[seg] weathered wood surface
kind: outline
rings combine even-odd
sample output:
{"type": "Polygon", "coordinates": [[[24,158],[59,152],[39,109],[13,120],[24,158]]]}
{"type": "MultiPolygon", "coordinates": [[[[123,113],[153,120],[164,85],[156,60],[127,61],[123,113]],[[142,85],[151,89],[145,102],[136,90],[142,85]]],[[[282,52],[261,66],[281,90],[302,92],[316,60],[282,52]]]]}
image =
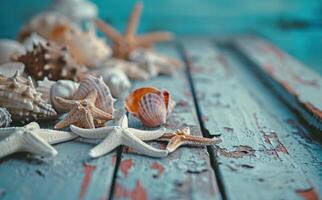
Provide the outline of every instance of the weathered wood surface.
{"type": "Polygon", "coordinates": [[[240,48],[241,52],[246,56],[258,67],[266,74],[268,81],[283,98],[290,103],[292,107],[299,111],[300,114],[311,124],[318,128],[322,131],[322,78],[318,73],[311,70],[292,57],[283,52],[272,44],[257,37],[253,36],[246,36],[237,39],[236,42],[237,47],[240,48]]]}
{"type": "Polygon", "coordinates": [[[219,170],[228,199],[317,199],[322,197],[322,169],[321,165],[322,157],[322,149],[320,144],[312,140],[307,129],[302,126],[292,112],[277,98],[272,93],[270,88],[266,88],[251,70],[247,70],[246,66],[229,52],[223,52],[215,46],[211,40],[199,40],[188,39],[183,40],[185,51],[189,61],[189,66],[197,96],[198,102],[204,125],[208,129],[210,134],[222,134],[223,141],[216,149],[219,170]]]}
{"type": "MultiPolygon", "coordinates": [[[[115,199],[213,199],[221,199],[216,182],[213,169],[211,168],[208,154],[206,148],[192,148],[182,147],[164,159],[160,159],[150,158],[128,153],[128,150],[123,151],[119,169],[118,170],[114,192],[115,199]]],[[[177,104],[172,115],[168,120],[166,127],[173,130],[187,126],[191,128],[193,135],[201,135],[198,119],[196,114],[193,100],[184,67],[172,77],[159,77],[147,82],[137,82],[132,86],[135,88],[146,86],[154,86],[158,88],[164,88],[168,90],[177,104]]],[[[158,49],[160,53],[178,57],[178,55],[173,45],[168,45],[160,45],[158,49]]],[[[130,125],[140,128],[144,128],[139,123],[132,118],[130,125]]],[[[159,148],[165,148],[165,144],[157,144],[152,144],[159,148]]]]}
{"type": "MultiPolygon", "coordinates": [[[[111,185],[113,178],[114,162],[113,162],[115,154],[114,152],[106,156],[96,159],[91,159],[88,155],[89,150],[93,147],[93,144],[82,141],[76,140],[71,142],[55,145],[54,147],[58,152],[58,156],[51,158],[42,158],[29,155],[23,153],[19,154],[15,154],[0,160],[0,200],[8,200],[31,199],[36,200],[79,199],[106,199],[110,191],[111,185]]],[[[47,125],[42,124],[42,127],[53,127],[53,124],[47,125]]]]}

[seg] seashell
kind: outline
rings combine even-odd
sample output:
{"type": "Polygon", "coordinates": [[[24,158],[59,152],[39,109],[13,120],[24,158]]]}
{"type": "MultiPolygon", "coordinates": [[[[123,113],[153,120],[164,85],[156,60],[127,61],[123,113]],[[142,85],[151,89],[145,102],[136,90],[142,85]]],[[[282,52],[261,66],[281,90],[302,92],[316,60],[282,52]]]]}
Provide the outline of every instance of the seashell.
{"type": "Polygon", "coordinates": [[[140,120],[142,124],[148,127],[156,127],[166,123],[167,111],[165,103],[163,96],[158,95],[154,93],[149,93],[144,95],[143,95],[138,103],[138,111],[137,115],[140,120]]]}
{"type": "Polygon", "coordinates": [[[83,0],[56,0],[51,7],[50,10],[61,14],[73,21],[81,21],[96,18],[98,14],[98,10],[97,6],[93,3],[89,1],[83,0]]]}
{"type": "Polygon", "coordinates": [[[46,101],[41,97],[41,93],[37,92],[32,81],[30,77],[26,79],[19,75],[18,71],[14,76],[8,78],[0,74],[0,103],[3,107],[7,108],[11,115],[13,120],[30,121],[30,120],[45,119],[56,117],[57,114],[50,104],[46,103],[46,101]]]}
{"type": "Polygon", "coordinates": [[[40,45],[38,44],[46,45],[46,44],[48,41],[44,38],[37,34],[38,33],[33,32],[33,33],[23,41],[23,44],[27,51],[32,51],[34,47],[34,45],[40,45]]]}
{"type": "Polygon", "coordinates": [[[81,80],[79,86],[77,90],[73,95],[73,99],[78,100],[84,99],[88,93],[94,90],[96,90],[98,94],[98,96],[95,104],[97,108],[98,108],[110,114],[113,114],[114,110],[114,109],[113,105],[115,100],[112,96],[109,88],[104,82],[102,78],[103,77],[97,78],[91,75],[88,75],[88,76],[81,80]]]}
{"type": "Polygon", "coordinates": [[[51,87],[57,82],[49,80],[46,76],[43,80],[41,80],[37,81],[37,83],[38,87],[36,88],[37,92],[41,93],[42,97],[46,102],[51,104],[50,97],[50,91],[51,87]]]}
{"type": "Polygon", "coordinates": [[[50,101],[55,110],[59,113],[64,113],[69,111],[66,107],[62,106],[57,100],[56,97],[60,97],[66,99],[72,99],[74,94],[77,90],[80,84],[69,80],[60,80],[53,84],[50,90],[50,101]]]}
{"type": "Polygon", "coordinates": [[[162,90],[152,87],[144,87],[135,90],[126,97],[125,102],[125,106],[126,110],[136,117],[140,119],[143,124],[149,127],[153,127],[158,126],[165,123],[164,118],[167,119],[170,115],[173,110],[175,103],[170,97],[169,91],[162,89],[162,90]],[[163,103],[159,103],[160,99],[161,99],[163,103]],[[155,95],[149,95],[153,93],[155,95]]]}
{"type": "Polygon", "coordinates": [[[109,86],[112,96],[117,98],[121,98],[124,93],[128,91],[128,90],[131,86],[131,84],[128,78],[124,72],[121,69],[117,68],[105,68],[102,70],[98,70],[96,73],[101,75],[102,76],[105,83],[109,86]]]}
{"type": "Polygon", "coordinates": [[[12,122],[10,113],[8,112],[6,108],[4,108],[0,107],[0,126],[1,128],[8,127],[10,124],[12,122]]]}
{"type": "Polygon", "coordinates": [[[19,56],[25,53],[26,51],[23,45],[16,41],[7,39],[0,39],[0,64],[5,64],[3,63],[11,62],[11,59],[15,57],[19,56]]]}
{"type": "Polygon", "coordinates": [[[18,57],[16,60],[25,64],[25,70],[27,74],[31,75],[34,79],[38,80],[42,80],[44,77],[48,77],[48,79],[53,80],[67,79],[72,80],[78,80],[82,75],[85,70],[85,68],[77,64],[67,52],[66,48],[62,47],[58,47],[57,45],[50,43],[44,44],[46,45],[41,44],[35,45],[31,51],[27,51],[27,53],[18,57]]]}
{"type": "Polygon", "coordinates": [[[24,71],[25,65],[23,63],[19,62],[8,62],[10,63],[2,64],[0,66],[0,74],[5,75],[3,76],[9,77],[13,76],[18,70],[19,74],[22,74],[24,71]]]}

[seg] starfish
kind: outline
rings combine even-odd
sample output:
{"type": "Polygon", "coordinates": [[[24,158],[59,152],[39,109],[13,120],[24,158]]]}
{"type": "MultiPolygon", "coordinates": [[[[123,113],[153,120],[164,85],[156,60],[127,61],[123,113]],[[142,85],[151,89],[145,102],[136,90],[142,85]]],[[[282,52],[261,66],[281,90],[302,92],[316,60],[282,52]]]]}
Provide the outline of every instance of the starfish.
{"type": "Polygon", "coordinates": [[[166,133],[158,139],[156,140],[163,141],[169,141],[168,146],[167,144],[166,150],[170,153],[174,152],[177,148],[183,145],[203,146],[216,144],[221,142],[221,139],[216,137],[212,138],[208,138],[193,136],[190,135],[190,129],[189,127],[185,127],[185,128],[178,130],[173,133],[166,133]]]}
{"type": "Polygon", "coordinates": [[[127,59],[131,51],[135,49],[140,47],[145,48],[152,46],[153,43],[158,42],[167,41],[172,39],[172,34],[168,32],[153,32],[145,34],[140,36],[136,36],[135,34],[138,24],[141,12],[143,6],[141,2],[138,2],[134,7],[132,12],[129,18],[127,27],[123,35],[121,34],[112,27],[104,22],[103,20],[97,19],[95,21],[96,26],[108,37],[112,40],[113,44],[112,48],[113,52],[113,56],[119,58],[123,59],[127,59]]]}
{"type": "Polygon", "coordinates": [[[128,127],[128,118],[124,114],[119,121],[116,126],[105,127],[89,130],[91,129],[83,129],[72,125],[71,128],[72,131],[82,137],[86,138],[97,139],[97,138],[101,139],[105,138],[102,142],[92,149],[90,151],[89,155],[94,158],[98,157],[110,152],[118,146],[123,145],[130,147],[142,154],[153,157],[164,157],[168,155],[167,150],[163,150],[157,149],[149,145],[142,141],[143,140],[147,141],[154,140],[161,137],[165,132],[165,128],[160,129],[152,131],[147,131],[131,128],[128,127]]]}
{"type": "Polygon", "coordinates": [[[22,127],[14,127],[4,128],[0,129],[0,158],[2,158],[13,153],[18,152],[28,152],[39,155],[47,157],[51,156],[55,156],[58,152],[49,144],[54,144],[74,139],[79,136],[74,134],[66,132],[60,131],[55,131],[47,129],[40,129],[39,125],[35,122],[32,122],[27,125],[22,127]]]}
{"type": "Polygon", "coordinates": [[[97,97],[97,91],[95,90],[89,93],[83,100],[70,100],[64,99],[60,97],[56,97],[56,100],[62,105],[69,109],[70,109],[70,111],[65,118],[56,124],[54,128],[56,129],[60,129],[65,127],[71,124],[74,124],[81,127],[88,128],[95,128],[95,124],[100,125],[107,121],[112,119],[112,115],[101,110],[95,106],[95,104],[97,97]]]}

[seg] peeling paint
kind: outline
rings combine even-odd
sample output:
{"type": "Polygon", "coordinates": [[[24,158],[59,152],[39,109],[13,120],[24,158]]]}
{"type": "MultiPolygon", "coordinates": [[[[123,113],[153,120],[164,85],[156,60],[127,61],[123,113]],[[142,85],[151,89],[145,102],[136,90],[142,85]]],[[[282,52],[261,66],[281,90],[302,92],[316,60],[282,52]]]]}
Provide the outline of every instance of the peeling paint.
{"type": "Polygon", "coordinates": [[[229,151],[225,148],[220,148],[219,146],[218,150],[219,154],[226,157],[235,158],[240,158],[246,156],[255,156],[255,151],[252,147],[244,145],[240,145],[238,146],[234,146],[235,150],[231,151],[229,151]]]}
{"type": "Polygon", "coordinates": [[[120,164],[120,169],[124,176],[126,177],[128,176],[128,172],[131,167],[132,167],[133,163],[134,162],[130,159],[126,159],[128,160],[122,160],[120,164]]]}
{"type": "Polygon", "coordinates": [[[96,166],[88,165],[90,164],[83,163],[83,170],[84,176],[81,184],[79,196],[79,199],[82,199],[86,193],[88,187],[90,183],[91,177],[92,172],[96,169],[96,166]]]}
{"type": "Polygon", "coordinates": [[[162,175],[164,171],[164,167],[159,163],[158,162],[154,162],[151,164],[151,168],[157,170],[158,172],[157,177],[158,175],[158,177],[162,175]]]}
{"type": "Polygon", "coordinates": [[[313,187],[311,188],[310,188],[306,190],[296,190],[295,192],[303,198],[303,200],[319,200],[319,199],[318,195],[313,187]]]}
{"type": "Polygon", "coordinates": [[[125,189],[123,186],[117,183],[116,182],[115,189],[115,198],[118,199],[130,198],[132,200],[147,200],[147,194],[145,190],[141,185],[141,182],[138,180],[137,179],[134,189],[130,190],[125,189]]]}

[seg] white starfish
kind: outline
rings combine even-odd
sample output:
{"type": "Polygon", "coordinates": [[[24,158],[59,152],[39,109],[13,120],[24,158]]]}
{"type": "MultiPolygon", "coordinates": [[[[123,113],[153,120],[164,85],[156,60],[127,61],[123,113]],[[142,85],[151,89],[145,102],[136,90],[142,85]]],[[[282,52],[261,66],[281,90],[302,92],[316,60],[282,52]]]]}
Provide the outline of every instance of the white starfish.
{"type": "Polygon", "coordinates": [[[82,137],[95,139],[100,138],[105,138],[101,143],[92,149],[90,151],[89,155],[94,158],[101,156],[111,151],[120,145],[124,145],[132,148],[139,153],[149,156],[154,157],[164,157],[168,155],[168,151],[166,150],[157,149],[145,143],[144,141],[154,140],[161,137],[165,133],[166,129],[164,128],[152,131],[142,130],[131,128],[128,127],[128,118],[124,114],[119,121],[116,126],[105,127],[93,129],[83,129],[72,125],[71,128],[72,131],[82,137]]]}
{"type": "Polygon", "coordinates": [[[46,129],[41,129],[37,122],[32,122],[27,125],[22,127],[14,127],[4,128],[0,129],[0,158],[16,152],[20,152],[20,151],[33,153],[39,155],[48,157],[49,156],[53,156],[57,154],[57,151],[49,144],[54,144],[74,139],[79,136],[72,133],[62,131],[58,131],[46,129]]]}

